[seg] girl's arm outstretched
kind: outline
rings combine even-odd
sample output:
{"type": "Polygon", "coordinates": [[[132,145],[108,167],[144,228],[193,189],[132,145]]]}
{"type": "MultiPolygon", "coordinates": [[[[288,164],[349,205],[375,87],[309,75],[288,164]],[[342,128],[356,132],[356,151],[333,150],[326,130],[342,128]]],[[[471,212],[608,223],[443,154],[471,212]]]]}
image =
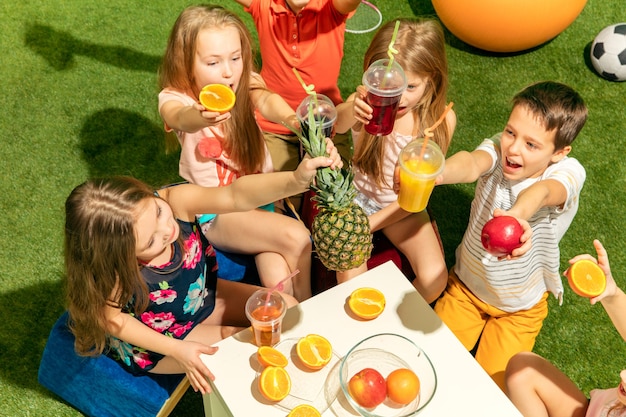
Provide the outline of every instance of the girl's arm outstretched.
{"type": "Polygon", "coordinates": [[[212,213],[219,214],[233,212],[247,211],[268,203],[306,191],[309,187],[316,173],[318,168],[329,167],[334,169],[342,166],[341,159],[331,140],[327,138],[327,149],[328,157],[304,158],[295,171],[278,172],[248,175],[239,178],[230,185],[222,187],[203,187],[191,184],[185,184],[160,190],[160,194],[171,206],[176,216],[182,220],[193,221],[197,213],[212,213]]]}

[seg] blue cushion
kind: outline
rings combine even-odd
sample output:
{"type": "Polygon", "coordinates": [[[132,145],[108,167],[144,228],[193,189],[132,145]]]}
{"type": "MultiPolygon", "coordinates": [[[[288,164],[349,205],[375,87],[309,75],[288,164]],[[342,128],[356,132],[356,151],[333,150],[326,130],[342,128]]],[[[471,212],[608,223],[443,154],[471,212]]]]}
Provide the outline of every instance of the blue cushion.
{"type": "Polygon", "coordinates": [[[182,380],[184,375],[150,375],[135,376],[128,372],[115,361],[104,355],[96,357],[83,357],[76,354],[74,348],[74,337],[67,327],[68,314],[66,311],[57,321],[52,329],[41,359],[38,376],[38,380],[42,385],[85,414],[98,417],[118,417],[122,416],[143,417],[151,417],[156,416],[164,403],[182,380]]]}

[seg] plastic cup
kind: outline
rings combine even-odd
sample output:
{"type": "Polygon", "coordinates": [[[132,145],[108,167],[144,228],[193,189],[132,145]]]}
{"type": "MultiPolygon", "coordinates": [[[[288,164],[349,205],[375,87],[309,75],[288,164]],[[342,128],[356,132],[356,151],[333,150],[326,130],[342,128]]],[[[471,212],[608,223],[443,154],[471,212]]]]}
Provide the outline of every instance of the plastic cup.
{"type": "Polygon", "coordinates": [[[425,139],[421,138],[412,141],[402,150],[399,157],[400,173],[400,190],[398,196],[398,202],[401,208],[410,212],[419,212],[425,209],[427,205],[435,184],[436,177],[442,172],[445,164],[445,157],[437,144],[429,139],[424,149],[424,145],[425,139]],[[420,158],[423,147],[425,152],[420,158]]]}
{"type": "Polygon", "coordinates": [[[254,343],[258,346],[272,346],[279,342],[281,336],[282,322],[287,309],[285,300],[278,292],[267,289],[259,289],[246,301],[245,312],[251,323],[254,336],[254,343]],[[271,292],[271,294],[268,301],[268,293],[271,292]]]}
{"type": "Polygon", "coordinates": [[[332,101],[326,96],[322,94],[316,94],[317,100],[317,106],[313,101],[312,95],[309,95],[301,102],[296,110],[296,115],[300,123],[303,135],[308,138],[309,130],[309,108],[313,110],[314,119],[318,125],[321,123],[321,127],[324,133],[324,137],[331,137],[333,125],[334,125],[337,118],[337,111],[332,101]]]}
{"type": "Polygon", "coordinates": [[[380,59],[371,64],[363,75],[362,82],[368,92],[366,96],[366,101],[373,109],[372,119],[364,127],[367,132],[373,135],[387,135],[392,132],[400,102],[401,97],[407,86],[407,82],[405,74],[401,66],[395,60],[389,68],[389,59],[380,59]]]}

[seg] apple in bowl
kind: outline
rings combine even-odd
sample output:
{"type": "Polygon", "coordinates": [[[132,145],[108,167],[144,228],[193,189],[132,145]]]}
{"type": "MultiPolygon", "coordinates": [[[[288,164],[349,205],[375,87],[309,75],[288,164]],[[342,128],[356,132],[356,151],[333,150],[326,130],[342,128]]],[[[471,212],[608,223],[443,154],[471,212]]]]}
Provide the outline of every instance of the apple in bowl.
{"type": "Polygon", "coordinates": [[[385,378],[376,370],[372,368],[365,368],[352,376],[348,383],[348,389],[351,396],[359,405],[365,408],[373,408],[380,404],[386,399],[387,393],[387,387],[385,378]]]}

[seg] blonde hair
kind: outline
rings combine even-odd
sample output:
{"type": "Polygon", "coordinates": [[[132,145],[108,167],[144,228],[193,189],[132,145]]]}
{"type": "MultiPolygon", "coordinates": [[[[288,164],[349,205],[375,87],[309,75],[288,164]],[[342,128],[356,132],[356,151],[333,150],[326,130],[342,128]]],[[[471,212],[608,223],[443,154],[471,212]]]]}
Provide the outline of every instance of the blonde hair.
{"type": "Polygon", "coordinates": [[[139,204],[147,198],[155,198],[152,189],[138,180],[127,177],[116,177],[88,181],[76,187],[67,198],[65,205],[66,214],[64,248],[67,299],[70,318],[70,328],[74,335],[76,351],[82,355],[96,355],[102,353],[106,346],[107,340],[105,306],[122,308],[132,303],[136,310],[143,313],[148,303],[148,289],[141,274],[136,254],[136,239],[135,232],[136,210],[139,204]]]}
{"type": "Polygon", "coordinates": [[[235,28],[240,34],[243,69],[242,76],[236,91],[236,105],[231,111],[231,118],[224,123],[224,149],[242,175],[261,172],[265,158],[264,139],[255,119],[254,106],[250,97],[251,84],[250,79],[254,66],[251,36],[243,21],[235,14],[219,6],[213,5],[199,5],[186,8],[177,19],[170,34],[165,53],[159,72],[160,89],[171,88],[182,91],[194,97],[198,97],[201,87],[197,85],[194,75],[194,62],[196,51],[198,34],[204,29],[222,29],[230,27],[235,28]]]}
{"type": "MultiPolygon", "coordinates": [[[[445,50],[445,40],[442,27],[436,20],[416,18],[401,18],[398,32],[394,47],[399,51],[395,56],[395,60],[406,72],[410,72],[426,79],[427,83],[425,90],[420,102],[412,111],[415,122],[424,127],[429,127],[437,121],[443,112],[446,106],[448,82],[448,68],[445,50]]],[[[382,173],[384,142],[388,138],[369,134],[362,129],[360,138],[355,147],[353,162],[360,170],[376,180],[378,185],[386,183],[382,173]]],[[[376,60],[387,58],[388,49],[395,27],[395,20],[387,23],[380,28],[372,40],[365,54],[364,65],[364,71],[376,60]]],[[[447,123],[442,123],[434,132],[434,140],[440,147],[445,155],[451,139],[451,134],[447,123]]]]}

